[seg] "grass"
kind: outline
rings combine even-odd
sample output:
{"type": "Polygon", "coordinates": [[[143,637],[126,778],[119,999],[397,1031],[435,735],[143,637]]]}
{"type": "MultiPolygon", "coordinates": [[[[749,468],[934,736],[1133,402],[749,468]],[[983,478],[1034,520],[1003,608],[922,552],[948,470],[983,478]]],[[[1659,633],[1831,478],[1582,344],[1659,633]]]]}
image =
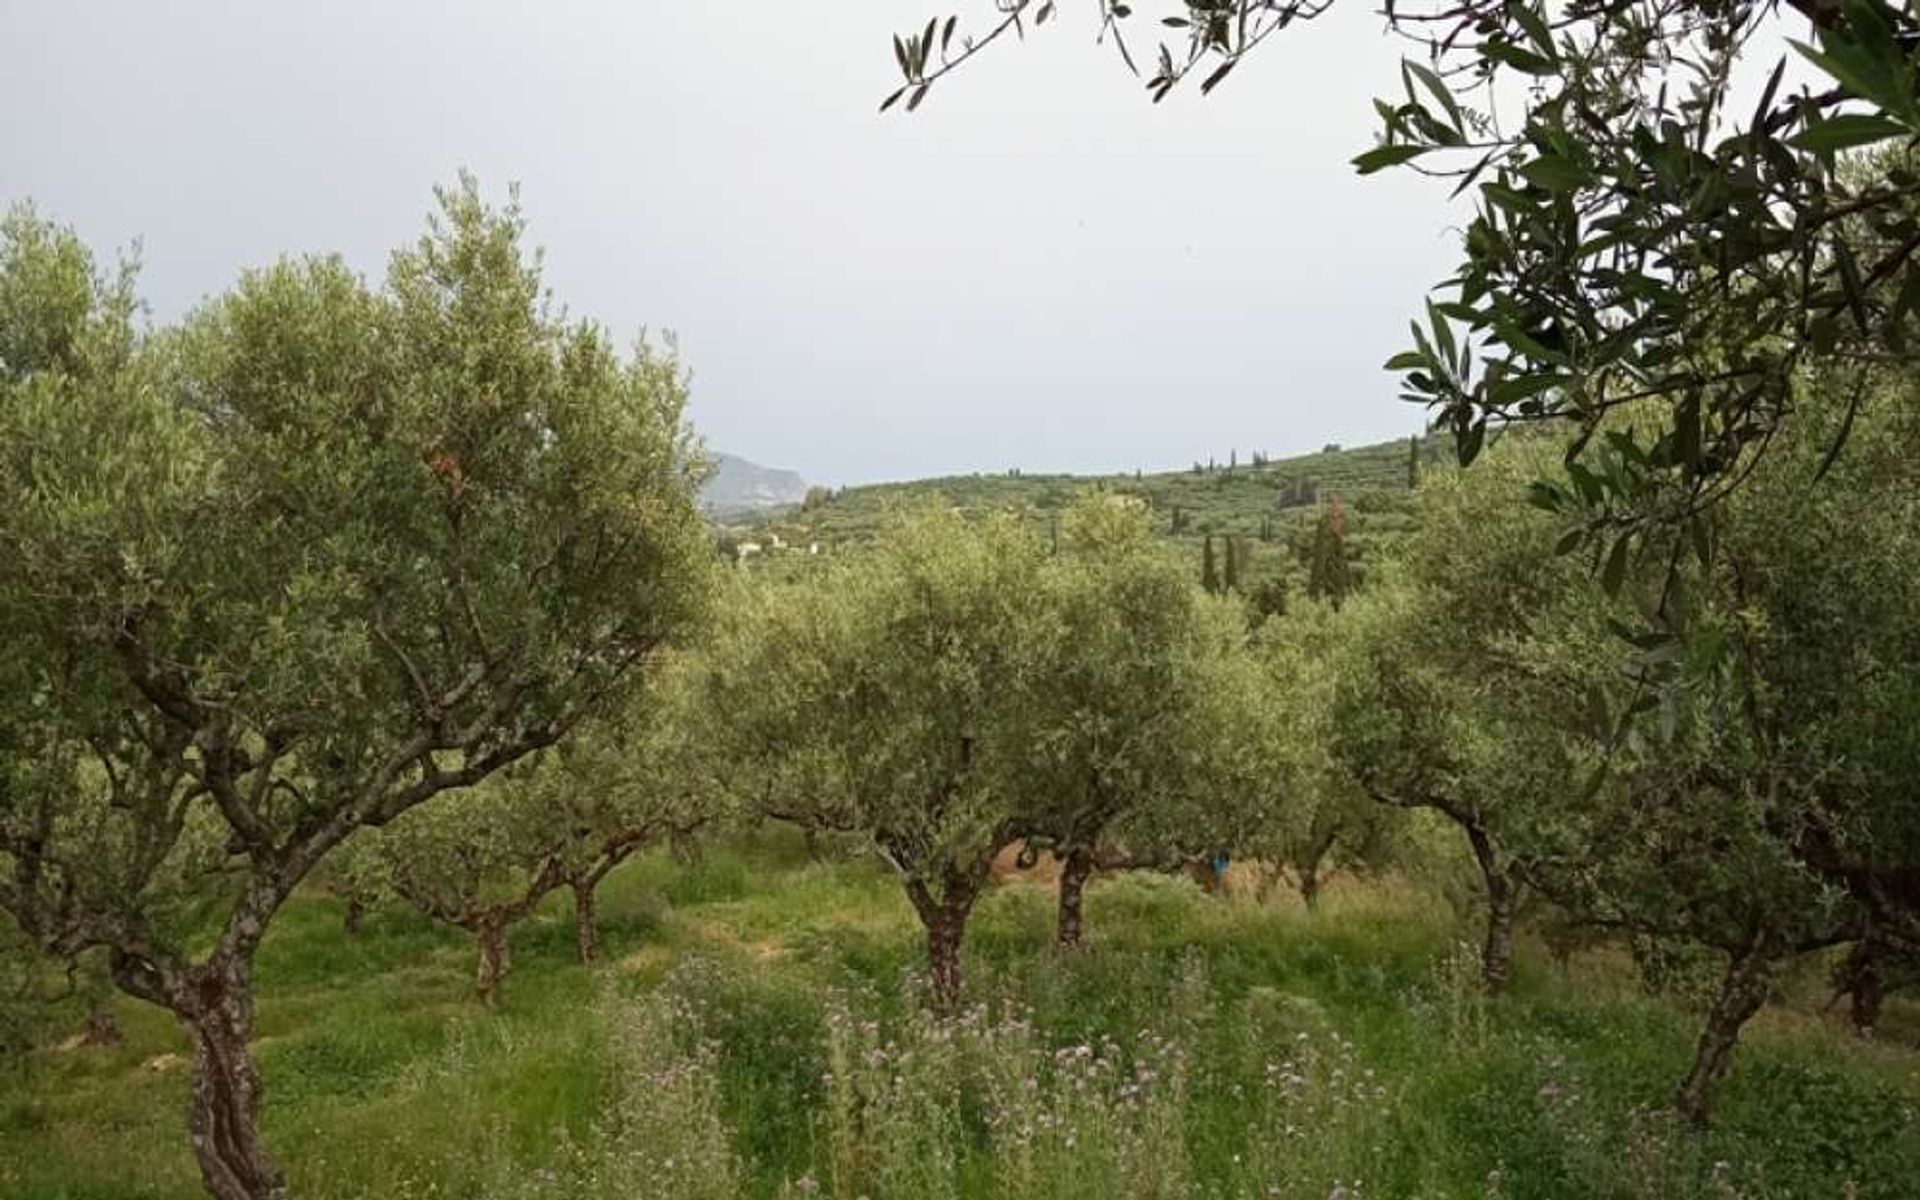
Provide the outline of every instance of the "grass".
{"type": "MultiPolygon", "coordinates": [[[[967,947],[973,1008],[956,1024],[928,1020],[917,1002],[918,931],[895,884],[867,862],[810,865],[795,840],[768,836],[715,848],[691,866],[648,857],[608,881],[608,962],[596,973],[575,965],[567,913],[557,904],[517,931],[504,1012],[487,1016],[468,996],[471,962],[466,942],[396,909],[374,914],[357,940],[342,934],[338,904],[303,894],[272,931],[260,964],[259,1055],[268,1090],[267,1134],[301,1197],[872,1197],[1782,1197],[1909,1197],[1920,1167],[1920,1018],[1897,1004],[1878,1043],[1862,1044],[1818,1012],[1812,982],[1758,1019],[1725,1087],[1715,1130],[1701,1138],[1676,1129],[1662,1108],[1695,1036],[1691,1012],[1643,993],[1618,953],[1589,952],[1565,976],[1529,947],[1510,998],[1490,1005],[1472,990],[1473,961],[1443,903],[1394,880],[1336,887],[1316,915],[1289,900],[1205,897],[1186,882],[1148,876],[1100,881],[1089,895],[1090,946],[1068,957],[1049,949],[1050,893],[1010,882],[984,900],[967,947]]],[[[52,1200],[195,1197],[200,1193],[184,1137],[185,1046],[165,1015],[127,1002],[117,1008],[128,1042],[117,1050],[43,1047],[0,1085],[0,1196],[52,1200]]]]}

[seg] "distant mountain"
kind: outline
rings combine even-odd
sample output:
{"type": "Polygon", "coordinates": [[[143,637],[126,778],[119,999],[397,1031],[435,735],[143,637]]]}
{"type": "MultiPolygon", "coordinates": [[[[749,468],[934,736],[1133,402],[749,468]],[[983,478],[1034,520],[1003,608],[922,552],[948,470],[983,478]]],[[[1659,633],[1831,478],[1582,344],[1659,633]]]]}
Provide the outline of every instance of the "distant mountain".
{"type": "Polygon", "coordinates": [[[701,490],[700,504],[708,513],[716,515],[741,515],[798,504],[807,496],[808,484],[797,472],[766,467],[736,456],[713,452],[710,456],[716,471],[701,490]]]}

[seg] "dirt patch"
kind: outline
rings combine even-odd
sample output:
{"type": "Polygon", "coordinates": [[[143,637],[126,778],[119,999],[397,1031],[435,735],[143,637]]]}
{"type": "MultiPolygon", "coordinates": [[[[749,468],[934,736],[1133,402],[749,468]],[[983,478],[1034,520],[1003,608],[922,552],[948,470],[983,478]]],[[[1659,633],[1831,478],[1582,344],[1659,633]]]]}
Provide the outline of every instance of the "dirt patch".
{"type": "MultiPolygon", "coordinates": [[[[1021,866],[1022,847],[1017,844],[1004,848],[994,859],[990,869],[992,882],[997,885],[1024,883],[1056,889],[1062,866],[1061,861],[1050,851],[1039,851],[1031,865],[1021,866]]],[[[1226,895],[1260,896],[1264,882],[1273,879],[1276,868],[1266,863],[1252,860],[1236,860],[1229,865],[1223,882],[1226,895]]],[[[1204,864],[1195,863],[1186,868],[1170,873],[1187,878],[1204,887],[1210,873],[1204,864]]]]}
{"type": "Polygon", "coordinates": [[[1061,869],[1060,861],[1049,851],[1040,852],[1031,866],[1021,867],[1022,845],[1015,844],[1006,847],[995,857],[990,869],[992,882],[997,885],[1022,882],[1051,887],[1056,885],[1061,869]]]}

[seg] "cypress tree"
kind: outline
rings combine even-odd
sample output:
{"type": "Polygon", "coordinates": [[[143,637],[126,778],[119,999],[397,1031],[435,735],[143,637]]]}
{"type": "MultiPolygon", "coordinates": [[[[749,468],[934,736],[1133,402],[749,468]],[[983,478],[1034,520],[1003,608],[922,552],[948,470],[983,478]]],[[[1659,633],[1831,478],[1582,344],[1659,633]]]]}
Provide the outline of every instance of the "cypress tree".
{"type": "Polygon", "coordinates": [[[1412,434],[1409,439],[1408,472],[1408,490],[1417,490],[1420,480],[1420,437],[1412,434]]]}
{"type": "Polygon", "coordinates": [[[1316,529],[1310,553],[1308,591],[1311,598],[1328,600],[1336,610],[1340,609],[1349,588],[1349,570],[1344,543],[1344,514],[1338,494],[1330,492],[1316,529]]]}
{"type": "Polygon", "coordinates": [[[1239,586],[1239,539],[1231,534],[1223,538],[1224,567],[1222,583],[1222,590],[1226,593],[1237,593],[1239,586]]]}
{"type": "Polygon", "coordinates": [[[1203,538],[1203,555],[1201,581],[1203,588],[1211,594],[1218,594],[1221,589],[1221,582],[1216,567],[1212,537],[1210,533],[1203,538]]]}

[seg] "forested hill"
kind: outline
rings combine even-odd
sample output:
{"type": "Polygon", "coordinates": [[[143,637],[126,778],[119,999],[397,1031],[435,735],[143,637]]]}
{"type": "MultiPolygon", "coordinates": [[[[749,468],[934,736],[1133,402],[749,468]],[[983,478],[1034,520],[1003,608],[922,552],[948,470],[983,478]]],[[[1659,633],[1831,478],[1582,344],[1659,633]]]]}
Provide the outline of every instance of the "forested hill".
{"type": "Polygon", "coordinates": [[[812,548],[828,554],[863,544],[883,526],[889,513],[935,503],[975,511],[1007,509],[1030,512],[1043,521],[1089,490],[1139,497],[1149,505],[1157,528],[1175,551],[1190,555],[1198,571],[1209,537],[1224,563],[1225,543],[1234,539],[1245,570],[1244,587],[1279,577],[1293,590],[1302,583],[1315,525],[1337,495],[1343,516],[1348,554],[1361,574],[1370,551],[1381,541],[1405,533],[1412,525],[1410,485],[1417,474],[1450,459],[1443,437],[1430,436],[1348,448],[1329,446],[1318,452],[1286,458],[1233,454],[1176,471],[1095,475],[1004,473],[956,476],[811,491],[804,502],[727,528],[722,537],[729,547],[758,544],[770,558],[812,548]]]}

